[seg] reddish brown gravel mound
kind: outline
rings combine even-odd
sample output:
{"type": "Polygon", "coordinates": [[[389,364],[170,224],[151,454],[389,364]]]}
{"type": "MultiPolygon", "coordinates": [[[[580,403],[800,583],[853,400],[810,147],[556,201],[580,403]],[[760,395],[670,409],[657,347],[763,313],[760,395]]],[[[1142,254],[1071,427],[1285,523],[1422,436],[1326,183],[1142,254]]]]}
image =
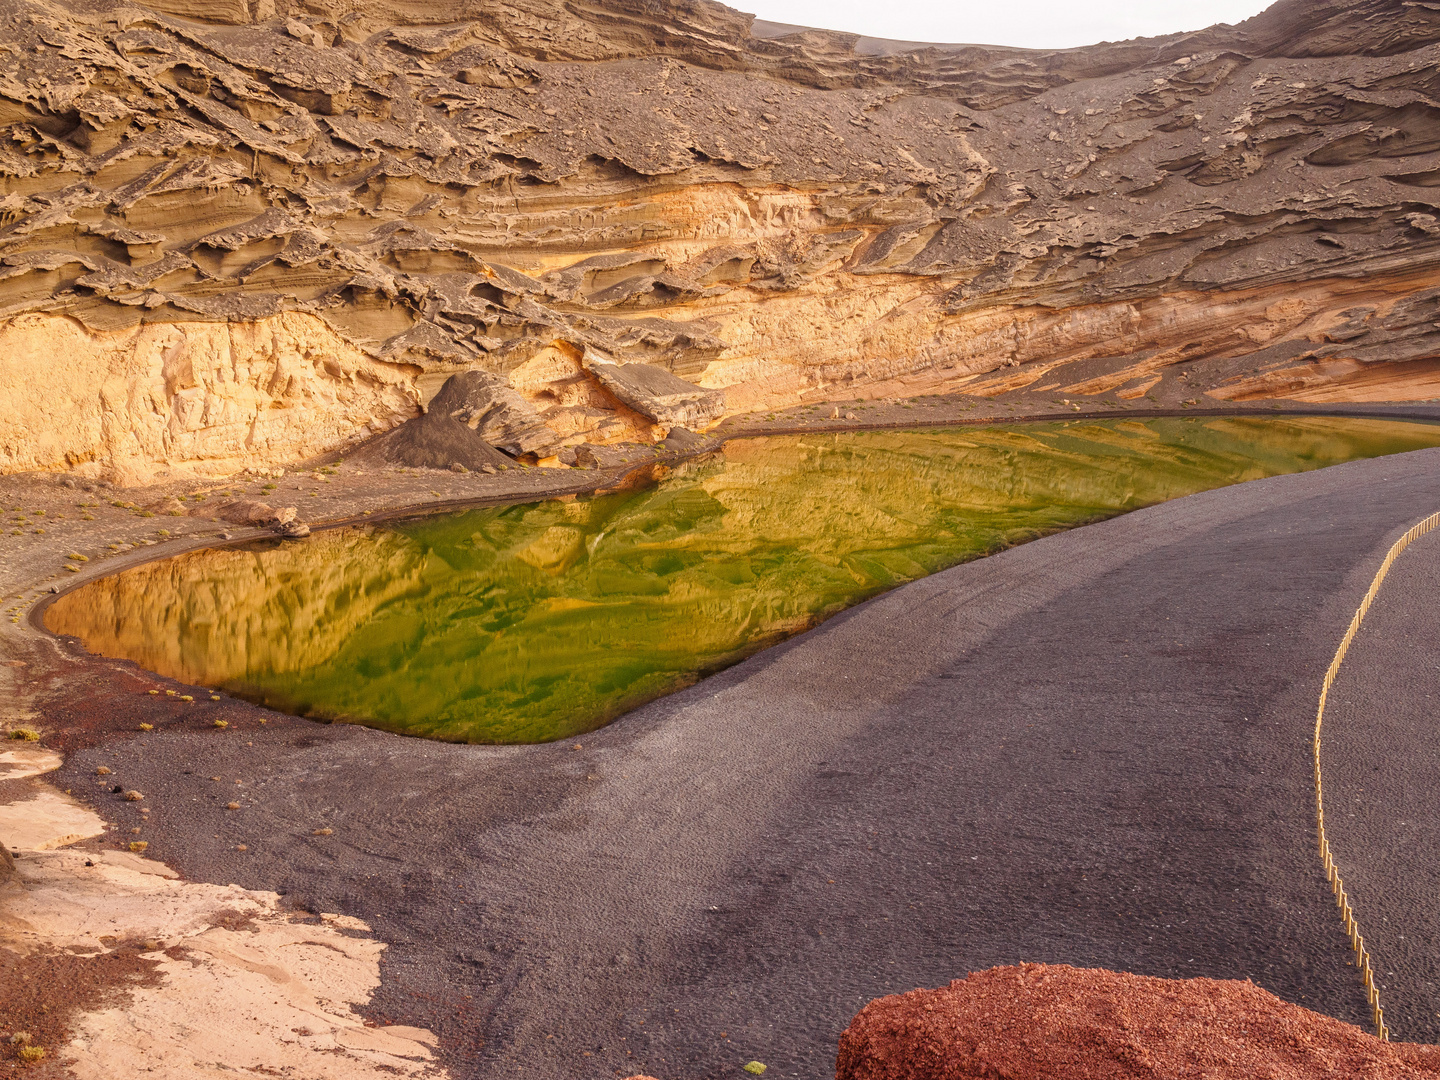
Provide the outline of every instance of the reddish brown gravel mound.
{"type": "Polygon", "coordinates": [[[922,990],[877,999],[863,1008],[840,1038],[836,1080],[1110,1080],[1182,1078],[1296,1080],[1324,1077],[1383,1078],[1440,1077],[1440,1047],[1384,1042],[1354,1026],[1285,1002],[1250,982],[1205,979],[1171,980],[1061,965],[1026,964],[977,972],[942,989],[922,990]]]}

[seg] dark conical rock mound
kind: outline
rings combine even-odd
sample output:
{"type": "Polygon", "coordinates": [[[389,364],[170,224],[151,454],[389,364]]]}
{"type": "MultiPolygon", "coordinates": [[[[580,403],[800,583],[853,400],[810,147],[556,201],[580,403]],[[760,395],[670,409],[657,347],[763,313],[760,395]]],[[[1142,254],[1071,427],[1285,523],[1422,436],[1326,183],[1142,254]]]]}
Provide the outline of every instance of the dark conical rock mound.
{"type": "Polygon", "coordinates": [[[513,464],[512,455],[531,453],[544,457],[555,450],[558,441],[523,400],[500,378],[483,371],[466,371],[448,378],[425,413],[371,440],[350,457],[353,461],[450,470],[458,466],[470,471],[493,471],[513,464]]]}

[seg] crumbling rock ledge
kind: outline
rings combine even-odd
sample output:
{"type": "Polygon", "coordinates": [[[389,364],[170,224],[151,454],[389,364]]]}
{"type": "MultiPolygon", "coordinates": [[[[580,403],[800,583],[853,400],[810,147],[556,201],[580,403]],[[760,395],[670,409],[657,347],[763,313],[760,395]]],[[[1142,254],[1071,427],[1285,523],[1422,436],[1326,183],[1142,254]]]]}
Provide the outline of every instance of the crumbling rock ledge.
{"type": "Polygon", "coordinates": [[[709,0],[615,0],[602,9],[550,0],[384,5],[368,0],[0,1],[0,456],[0,471],[69,469],[132,484],[175,469],[217,475],[340,451],[417,416],[452,374],[481,371],[514,394],[500,420],[507,455],[661,439],[668,426],[702,427],[730,414],[861,394],[1041,392],[1142,399],[1185,374],[1187,393],[1233,400],[1419,400],[1440,396],[1440,7],[1398,0],[1285,0],[1238,26],[1060,51],[901,43],[763,23],[709,0]]]}
{"type": "Polygon", "coordinates": [[[724,391],[702,389],[656,366],[640,363],[620,364],[592,353],[586,353],[585,369],[620,401],[651,421],[669,426],[704,427],[724,414],[724,391]]]}
{"type": "Polygon", "coordinates": [[[1440,1046],[1385,1042],[1354,1026],[1285,1002],[1248,981],[1204,979],[1171,980],[1064,965],[1024,964],[974,973],[939,990],[917,990],[871,1001],[840,1036],[836,1080],[1111,1080],[1187,1080],[1195,1076],[1308,1080],[1337,1076],[1408,1080],[1440,1076],[1440,1046]]]}

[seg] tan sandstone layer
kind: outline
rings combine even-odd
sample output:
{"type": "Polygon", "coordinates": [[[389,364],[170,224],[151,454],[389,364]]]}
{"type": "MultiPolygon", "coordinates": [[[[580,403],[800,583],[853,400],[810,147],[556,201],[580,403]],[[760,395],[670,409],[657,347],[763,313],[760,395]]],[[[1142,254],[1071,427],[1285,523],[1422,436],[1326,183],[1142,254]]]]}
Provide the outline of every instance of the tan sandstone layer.
{"type": "Polygon", "coordinates": [[[456,0],[428,5],[282,0],[79,2],[3,0],[0,28],[0,471],[71,469],[131,484],[174,470],[225,475],[346,447],[419,412],[451,373],[491,372],[550,435],[519,455],[546,461],[577,443],[657,442],[678,421],[675,383],[648,392],[637,363],[697,387],[682,427],[805,402],[931,391],[987,396],[1025,390],[1134,399],[1424,400],[1440,396],[1436,342],[1440,164],[1440,9],[1398,0],[1285,0],[1240,26],[1062,51],[908,44],[765,24],[709,0],[593,6],[549,0],[456,0]]]}

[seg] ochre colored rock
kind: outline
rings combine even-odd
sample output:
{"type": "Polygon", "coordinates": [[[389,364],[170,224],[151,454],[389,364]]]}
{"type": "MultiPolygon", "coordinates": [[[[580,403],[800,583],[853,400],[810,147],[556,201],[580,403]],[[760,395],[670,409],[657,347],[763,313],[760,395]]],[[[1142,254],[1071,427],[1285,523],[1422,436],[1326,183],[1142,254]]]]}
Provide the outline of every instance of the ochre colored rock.
{"type": "Polygon", "coordinates": [[[0,355],[6,358],[0,378],[0,407],[7,419],[0,441],[0,472],[71,467],[124,484],[149,482],[159,470],[181,465],[203,473],[229,474],[247,466],[267,466],[309,457],[393,426],[419,412],[419,398],[412,376],[400,367],[375,360],[347,342],[315,315],[291,312],[251,322],[149,323],[126,329],[96,330],[63,315],[31,314],[0,322],[0,355]]]}
{"type": "Polygon", "coordinates": [[[1307,1080],[1336,1077],[1405,1080],[1440,1076],[1440,1047],[1385,1042],[1352,1025],[1286,1002],[1250,982],[1206,979],[1171,980],[1063,965],[1024,964],[981,971],[940,989],[915,991],[876,999],[860,1011],[840,1038],[836,1080],[1187,1080],[1201,1076],[1225,1080],[1307,1080]]]}
{"type": "Polygon", "coordinates": [[[181,516],[188,513],[187,507],[178,498],[171,496],[152,504],[148,508],[153,512],[173,516],[181,516]]]}

